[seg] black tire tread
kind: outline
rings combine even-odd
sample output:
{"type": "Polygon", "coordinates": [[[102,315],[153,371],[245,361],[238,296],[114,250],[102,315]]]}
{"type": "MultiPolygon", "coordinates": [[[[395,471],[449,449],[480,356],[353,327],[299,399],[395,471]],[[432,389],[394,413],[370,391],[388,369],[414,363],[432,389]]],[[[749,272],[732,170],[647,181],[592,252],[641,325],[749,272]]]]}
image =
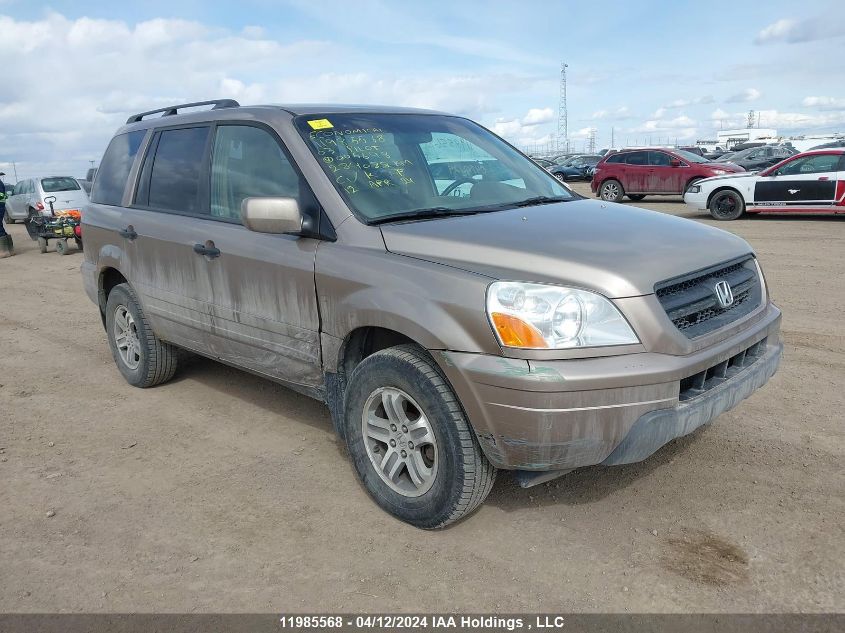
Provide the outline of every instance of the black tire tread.
{"type": "MultiPolygon", "coordinates": [[[[414,345],[406,344],[386,349],[376,353],[385,356],[392,356],[413,366],[429,380],[431,385],[440,395],[447,407],[459,436],[464,467],[464,480],[461,484],[462,493],[446,516],[436,525],[426,526],[422,529],[439,529],[457,521],[477,508],[486,498],[494,485],[497,471],[482,452],[474,433],[456,396],[437,366],[424,351],[414,345]]],[[[366,370],[365,360],[355,370],[366,370]]]]}
{"type": "Polygon", "coordinates": [[[140,383],[135,385],[140,388],[152,387],[170,380],[176,372],[179,354],[178,349],[174,346],[161,341],[156,337],[145,316],[135,293],[129,284],[119,284],[113,288],[111,292],[120,289],[128,294],[140,318],[140,324],[143,329],[147,344],[146,346],[149,360],[146,374],[140,383]]]}

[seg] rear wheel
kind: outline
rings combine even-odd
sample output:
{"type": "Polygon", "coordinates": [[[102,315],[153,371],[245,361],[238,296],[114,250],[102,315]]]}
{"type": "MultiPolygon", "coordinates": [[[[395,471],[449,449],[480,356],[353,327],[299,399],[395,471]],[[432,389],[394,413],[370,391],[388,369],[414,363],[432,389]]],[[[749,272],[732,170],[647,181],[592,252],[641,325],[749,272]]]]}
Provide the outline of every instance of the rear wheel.
{"type": "Polygon", "coordinates": [[[644,194],[627,194],[627,196],[630,200],[635,201],[639,201],[645,198],[647,196],[644,194]]]}
{"type": "Polygon", "coordinates": [[[82,251],[83,249],[83,243],[81,238],[75,238],[75,243],[78,250],[82,251]]]}
{"type": "Polygon", "coordinates": [[[60,255],[67,255],[69,248],[67,239],[63,238],[56,240],[55,246],[56,252],[60,255]]]}
{"type": "Polygon", "coordinates": [[[470,513],[483,502],[493,485],[496,471],[483,454],[456,396],[431,358],[423,351],[412,345],[403,345],[378,352],[364,359],[352,373],[345,397],[344,427],[347,444],[357,475],[375,502],[385,510],[403,521],[420,528],[431,529],[443,527],[470,513]]]}
{"type": "Polygon", "coordinates": [[[724,221],[736,220],[742,216],[745,210],[744,201],[737,191],[729,190],[724,190],[716,193],[712,198],[710,202],[709,209],[711,216],[717,220],[724,221]]]}
{"type": "Polygon", "coordinates": [[[562,183],[566,182],[566,178],[560,173],[556,173],[552,175],[562,183]]]}
{"type": "Polygon", "coordinates": [[[601,199],[611,202],[620,202],[625,194],[624,195],[624,190],[620,182],[613,179],[611,179],[606,181],[601,185],[600,194],[601,199]]]}
{"type": "Polygon", "coordinates": [[[175,347],[158,339],[151,329],[141,309],[134,292],[128,284],[119,284],[112,289],[108,296],[106,307],[106,329],[110,346],[115,363],[121,373],[129,384],[141,388],[154,386],[171,379],[176,370],[178,351],[175,347]]]}

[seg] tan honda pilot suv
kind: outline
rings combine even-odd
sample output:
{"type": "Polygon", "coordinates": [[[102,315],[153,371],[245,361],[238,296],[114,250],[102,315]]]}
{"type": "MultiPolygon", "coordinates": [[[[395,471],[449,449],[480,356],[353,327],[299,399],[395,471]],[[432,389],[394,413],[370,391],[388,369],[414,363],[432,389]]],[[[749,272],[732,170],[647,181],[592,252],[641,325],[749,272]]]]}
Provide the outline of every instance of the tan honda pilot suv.
{"type": "Polygon", "coordinates": [[[767,382],[781,361],[780,312],[772,303],[752,247],[730,233],[673,216],[580,197],[497,136],[468,119],[425,110],[348,106],[249,106],[224,100],[175,106],[132,116],[114,136],[103,157],[82,222],[86,243],[82,273],[87,294],[98,306],[116,366],[131,386],[150,387],[171,379],[185,350],[247,370],[327,403],[337,433],[345,440],[356,473],[376,503],[400,519],[422,528],[440,528],[473,511],[488,495],[498,470],[510,470],[526,488],[582,466],[642,461],[666,443],[712,421],[767,382]]]}

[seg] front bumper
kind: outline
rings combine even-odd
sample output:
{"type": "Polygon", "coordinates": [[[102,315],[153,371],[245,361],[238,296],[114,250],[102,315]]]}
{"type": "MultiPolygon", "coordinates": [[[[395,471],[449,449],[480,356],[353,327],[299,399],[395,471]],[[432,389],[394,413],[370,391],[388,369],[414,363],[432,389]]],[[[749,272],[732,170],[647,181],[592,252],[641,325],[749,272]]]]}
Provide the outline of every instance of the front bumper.
{"type": "Polygon", "coordinates": [[[764,316],[751,327],[719,343],[683,357],[649,352],[591,359],[536,361],[457,352],[435,352],[435,357],[457,393],[488,459],[498,468],[534,471],[565,470],[596,464],[621,464],[643,460],[669,441],[689,433],[737,404],[766,382],[777,370],[783,349],[779,339],[780,311],[770,303],[764,316]],[[728,368],[718,380],[708,380],[709,388],[690,399],[689,390],[681,391],[693,377],[708,371],[728,368]],[[746,364],[734,366],[733,361],[751,348],[755,351],[746,364]]]}
{"type": "Polygon", "coordinates": [[[685,203],[697,209],[703,210],[707,210],[707,201],[708,193],[704,191],[700,191],[696,193],[692,193],[687,190],[682,197],[685,203]]]}

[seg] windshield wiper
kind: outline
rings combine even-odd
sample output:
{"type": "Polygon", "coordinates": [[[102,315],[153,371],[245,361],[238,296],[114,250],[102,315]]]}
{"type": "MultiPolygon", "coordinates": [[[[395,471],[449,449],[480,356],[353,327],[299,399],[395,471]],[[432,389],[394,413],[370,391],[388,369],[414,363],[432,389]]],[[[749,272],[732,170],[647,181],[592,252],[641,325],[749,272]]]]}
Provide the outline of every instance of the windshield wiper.
{"type": "Polygon", "coordinates": [[[560,202],[565,202],[573,200],[575,198],[556,196],[538,196],[530,198],[518,202],[512,203],[514,207],[518,208],[560,202]]]}
{"type": "Polygon", "coordinates": [[[410,219],[425,219],[439,217],[470,215],[476,214],[480,210],[472,209],[457,209],[440,206],[420,209],[388,215],[373,219],[368,222],[371,224],[378,224],[395,221],[410,219]]]}

